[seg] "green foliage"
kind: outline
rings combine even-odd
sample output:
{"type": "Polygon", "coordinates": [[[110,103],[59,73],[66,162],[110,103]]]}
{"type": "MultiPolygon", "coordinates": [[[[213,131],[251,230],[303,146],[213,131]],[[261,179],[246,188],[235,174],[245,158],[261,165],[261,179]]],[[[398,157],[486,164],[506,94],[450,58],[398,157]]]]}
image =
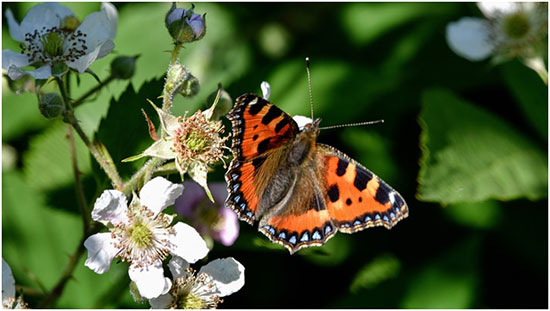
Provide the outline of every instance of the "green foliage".
{"type": "Polygon", "coordinates": [[[382,254],[373,259],[373,260],[361,268],[350,285],[350,292],[357,293],[363,290],[367,290],[374,287],[384,281],[397,277],[399,273],[401,265],[399,259],[390,254],[382,254]]]}
{"type": "MultiPolygon", "coordinates": [[[[74,178],[70,153],[70,146],[67,137],[68,125],[60,122],[50,126],[40,134],[34,137],[29,143],[29,149],[25,154],[23,159],[24,165],[24,178],[26,183],[35,188],[41,190],[51,190],[69,184],[73,184],[74,178]]],[[[74,138],[76,150],[78,167],[81,173],[86,173],[90,171],[90,160],[88,150],[82,141],[78,138],[76,133],[71,129],[74,138]]]]}
{"type": "MultiPolygon", "coordinates": [[[[472,3],[200,3],[195,3],[195,13],[206,13],[207,33],[202,40],[183,46],[180,60],[200,82],[200,92],[192,98],[176,96],[171,112],[179,115],[208,107],[206,99],[221,83],[233,99],[246,92],[261,94],[260,83],[267,80],[271,86],[271,101],[291,115],[311,116],[304,57],[310,57],[315,118],[323,118],[322,127],[384,118],[384,123],[371,126],[321,131],[318,141],[336,147],[358,161],[402,194],[410,209],[410,216],[390,230],[375,227],[350,235],[339,233],[322,247],[310,247],[290,256],[285,248],[268,240],[256,227],[241,222],[239,238],[230,248],[215,242],[207,260],[192,265],[198,269],[207,261],[232,256],[246,267],[246,284],[240,292],[224,298],[223,308],[547,308],[548,206],[547,196],[548,90],[535,73],[516,60],[494,66],[487,61],[470,62],[451,52],[445,39],[445,25],[464,16],[479,16],[479,10],[472,3]]],[[[38,307],[44,290],[52,290],[80,242],[82,233],[65,125],[60,119],[47,120],[39,114],[37,96],[31,93],[14,94],[4,79],[2,97],[3,182],[2,187],[2,257],[11,265],[17,284],[25,287],[25,299],[34,308],[38,307]]],[[[130,80],[115,80],[75,109],[76,116],[87,135],[106,146],[123,178],[128,177],[148,159],[123,164],[119,160],[140,153],[152,143],[142,107],[158,128],[159,120],[146,98],[158,104],[173,44],[163,22],[171,3],[116,3],[119,19],[114,51],[89,67],[102,82],[110,75],[110,63],[115,57],[137,55],[136,72],[130,80]]],[[[129,293],[128,263],[113,262],[109,271],[99,276],[84,265],[86,250],[54,308],[147,308],[149,304],[136,304],[129,293]]],[[[89,210],[102,190],[112,186],[80,139],[75,135],[79,167],[89,210]]],[[[71,75],[70,98],[77,99],[99,83],[91,74],[71,75]]],[[[66,3],[80,19],[99,9],[100,3],[66,3]]],[[[19,44],[11,38],[4,18],[1,48],[19,51],[19,44]]],[[[20,21],[33,3],[5,3],[20,21]]],[[[217,164],[209,174],[209,182],[223,181],[224,167],[217,164]]],[[[44,85],[43,92],[58,92],[55,82],[44,85]]],[[[230,123],[222,117],[227,133],[231,132],[230,123]]]]}
{"type": "Polygon", "coordinates": [[[518,61],[513,61],[501,65],[504,79],[515,97],[524,115],[527,119],[530,126],[534,128],[542,139],[548,140],[548,97],[547,88],[536,73],[522,64],[518,61]]]}
{"type": "Polygon", "coordinates": [[[462,202],[476,202],[491,198],[506,200],[524,197],[534,200],[547,197],[548,174],[547,157],[530,139],[522,135],[510,125],[487,112],[460,99],[447,90],[435,89],[424,92],[423,101],[423,109],[419,119],[422,129],[421,147],[423,152],[419,177],[419,199],[426,201],[434,201],[446,204],[462,202]]]}
{"type": "Polygon", "coordinates": [[[131,83],[124,93],[116,100],[111,101],[107,115],[101,120],[98,131],[95,136],[95,140],[104,144],[109,153],[122,176],[127,177],[144,163],[144,159],[134,162],[121,162],[122,159],[141,153],[145,149],[154,142],[149,133],[146,120],[142,112],[142,108],[157,127],[159,123],[157,114],[146,100],[147,99],[153,100],[159,102],[156,98],[162,93],[163,83],[163,79],[156,79],[144,83],[136,94],[136,92],[131,83]]]}

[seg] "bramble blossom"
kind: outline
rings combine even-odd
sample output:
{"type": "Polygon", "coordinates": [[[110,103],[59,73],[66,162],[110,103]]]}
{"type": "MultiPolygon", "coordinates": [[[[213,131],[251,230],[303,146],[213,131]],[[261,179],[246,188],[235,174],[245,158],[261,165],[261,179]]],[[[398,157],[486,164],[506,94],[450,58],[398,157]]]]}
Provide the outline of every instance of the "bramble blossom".
{"type": "Polygon", "coordinates": [[[2,50],[2,68],[8,71],[8,75],[12,80],[16,80],[27,74],[37,79],[46,79],[55,74],[60,75],[67,71],[67,66],[76,70],[82,74],[96,59],[104,57],[113,50],[114,46],[112,41],[116,35],[118,14],[113,4],[105,3],[101,4],[101,11],[90,14],[80,23],[69,8],[57,3],[42,3],[34,6],[29,10],[19,25],[15,19],[10,9],[5,10],[11,38],[21,43],[22,51],[19,53],[8,49],[2,50]],[[38,68],[32,70],[27,70],[23,68],[32,65],[38,68]]]}
{"type": "Polygon", "coordinates": [[[189,263],[179,258],[172,259],[168,265],[172,274],[173,280],[173,284],[169,292],[149,301],[152,308],[191,309],[205,309],[216,308],[218,304],[223,301],[219,298],[233,294],[242,288],[245,282],[244,277],[244,266],[234,259],[230,257],[231,258],[217,259],[204,266],[196,273],[195,270],[189,267],[189,263]]]}
{"type": "Polygon", "coordinates": [[[493,55],[493,62],[498,63],[516,57],[520,57],[526,65],[538,72],[544,80],[545,74],[547,80],[547,70],[542,57],[547,54],[548,7],[546,3],[510,2],[497,2],[479,2],[478,6],[485,18],[465,17],[455,22],[449,23],[446,30],[446,37],[450,48],[458,55],[472,61],[479,61],[493,55]]]}
{"type": "Polygon", "coordinates": [[[88,238],[84,244],[88,251],[88,258],[84,264],[98,274],[108,271],[112,260],[117,257],[130,263],[129,276],[136,285],[141,296],[149,299],[167,293],[171,286],[171,281],[164,277],[162,262],[169,254],[174,258],[181,258],[192,264],[205,256],[209,251],[204,240],[200,236],[195,229],[184,223],[179,222],[172,226],[173,215],[169,215],[162,213],[165,208],[173,204],[175,200],[183,192],[183,186],[179,184],[174,184],[161,177],[156,177],[144,185],[140,192],[139,199],[136,194],[128,207],[126,198],[122,192],[115,190],[106,190],[95,203],[92,213],[92,219],[106,224],[109,228],[109,232],[98,233],[88,238]]]}

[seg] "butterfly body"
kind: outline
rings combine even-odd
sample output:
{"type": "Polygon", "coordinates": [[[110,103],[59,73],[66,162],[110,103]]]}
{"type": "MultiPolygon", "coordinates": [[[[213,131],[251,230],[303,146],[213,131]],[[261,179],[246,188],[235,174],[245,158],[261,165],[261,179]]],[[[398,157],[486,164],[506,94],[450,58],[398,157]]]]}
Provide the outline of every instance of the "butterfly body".
{"type": "Polygon", "coordinates": [[[317,143],[320,119],[305,125],[302,130],[290,116],[266,100],[254,94],[246,94],[237,98],[235,106],[228,115],[233,125],[233,149],[234,157],[226,174],[230,194],[225,202],[236,211],[240,219],[252,224],[258,220],[258,229],[272,241],[283,245],[292,253],[304,247],[322,245],[338,231],[352,233],[372,226],[384,226],[388,229],[408,215],[407,205],[399,194],[364,167],[333,147],[317,143]]]}

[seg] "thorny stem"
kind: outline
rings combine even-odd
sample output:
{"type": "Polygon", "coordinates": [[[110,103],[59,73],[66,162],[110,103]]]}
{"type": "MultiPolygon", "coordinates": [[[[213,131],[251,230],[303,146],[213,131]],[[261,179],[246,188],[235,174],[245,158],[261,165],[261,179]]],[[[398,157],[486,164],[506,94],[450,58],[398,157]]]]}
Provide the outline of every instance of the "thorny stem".
{"type": "Polygon", "coordinates": [[[176,45],[175,46],[171,54],[172,54],[171,62],[170,65],[172,65],[176,63],[178,59],[180,52],[181,49],[183,45],[183,44],[178,42],[174,44],[176,45]]]}
{"type": "Polygon", "coordinates": [[[100,229],[96,226],[97,227],[92,227],[88,234],[85,234],[82,239],[79,243],[77,248],[73,254],[69,256],[69,261],[66,266],[60,278],[54,287],[44,299],[41,303],[38,308],[47,308],[54,304],[61,295],[67,282],[72,278],[72,274],[85,250],[84,243],[87,238],[100,229]]]}
{"type": "Polygon", "coordinates": [[[92,144],[78,123],[75,117],[71,106],[69,103],[69,99],[68,95],[60,78],[56,77],[57,83],[61,93],[62,97],[63,103],[66,109],[65,116],[67,122],[71,124],[81,138],[92,154],[98,163],[106,173],[111,180],[116,189],[122,189],[123,183],[121,178],[118,173],[115,166],[111,165],[109,161],[100,153],[96,146],[92,144]]]}
{"type": "Polygon", "coordinates": [[[88,215],[87,206],[81,179],[80,174],[77,163],[77,157],[74,138],[71,126],[67,124],[67,138],[69,142],[73,172],[75,180],[75,187],[78,203],[82,217],[83,225],[84,235],[86,235],[89,229],[90,225],[90,220],[88,215]]]}
{"type": "MultiPolygon", "coordinates": [[[[164,85],[163,94],[163,108],[162,106],[163,111],[168,112],[170,108],[172,105],[172,98],[174,94],[173,93],[168,91],[166,85],[169,81],[168,82],[168,78],[164,85]]],[[[175,64],[177,63],[180,53],[181,49],[183,45],[182,43],[176,42],[174,48],[171,53],[171,59],[169,67],[170,68],[175,64]]],[[[161,137],[164,137],[164,131],[161,132],[161,137]]]]}
{"type": "Polygon", "coordinates": [[[75,108],[80,105],[89,97],[100,90],[111,82],[115,80],[115,78],[111,73],[111,75],[94,87],[87,92],[79,98],[75,100],[72,106],[75,108]]]}

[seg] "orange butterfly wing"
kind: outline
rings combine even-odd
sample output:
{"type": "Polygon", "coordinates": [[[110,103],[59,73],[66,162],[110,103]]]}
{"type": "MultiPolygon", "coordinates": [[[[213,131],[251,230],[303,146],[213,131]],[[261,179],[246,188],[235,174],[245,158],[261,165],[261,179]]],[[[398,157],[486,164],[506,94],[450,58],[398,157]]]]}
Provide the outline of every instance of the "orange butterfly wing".
{"type": "Polygon", "coordinates": [[[260,185],[255,181],[255,177],[270,152],[286,144],[295,137],[299,130],[294,120],[280,109],[266,100],[254,94],[244,94],[237,99],[234,107],[227,116],[231,120],[233,129],[233,139],[232,148],[234,157],[225,176],[228,184],[230,195],[225,202],[237,212],[240,219],[252,224],[255,218],[261,193],[260,185]]]}
{"type": "Polygon", "coordinates": [[[326,145],[318,144],[318,156],[321,162],[325,163],[325,198],[328,211],[340,232],[351,233],[375,226],[383,226],[389,229],[399,221],[408,216],[408,208],[402,196],[383,181],[363,166],[336,149],[326,145]]]}

